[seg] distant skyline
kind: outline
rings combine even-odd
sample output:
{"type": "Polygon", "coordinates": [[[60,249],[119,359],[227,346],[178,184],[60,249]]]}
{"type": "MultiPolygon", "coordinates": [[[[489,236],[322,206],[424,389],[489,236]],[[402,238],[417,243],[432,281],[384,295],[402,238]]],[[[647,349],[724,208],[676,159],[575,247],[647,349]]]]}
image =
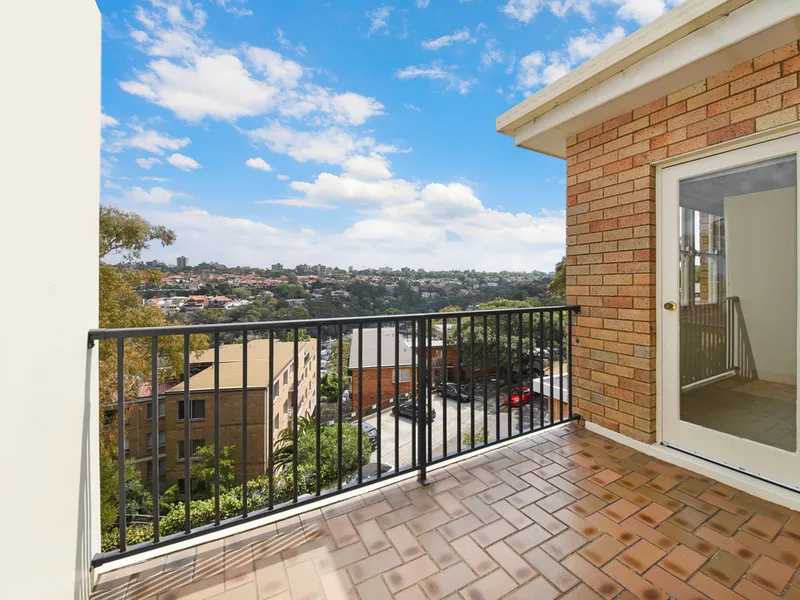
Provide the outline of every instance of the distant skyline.
{"type": "Polygon", "coordinates": [[[475,0],[330,1],[190,0],[97,0],[103,16],[103,202],[129,210],[175,230],[179,239],[171,248],[152,247],[143,257],[175,265],[176,256],[187,255],[194,261],[258,266],[330,263],[362,267],[550,271],[565,252],[564,162],[515,148],[512,140],[495,132],[495,118],[521,100],[680,2],[676,0],[475,0]]]}

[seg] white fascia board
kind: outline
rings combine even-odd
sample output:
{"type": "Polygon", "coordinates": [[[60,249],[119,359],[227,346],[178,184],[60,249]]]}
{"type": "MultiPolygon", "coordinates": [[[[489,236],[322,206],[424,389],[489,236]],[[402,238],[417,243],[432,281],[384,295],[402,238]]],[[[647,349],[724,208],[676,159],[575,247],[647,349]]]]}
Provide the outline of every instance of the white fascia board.
{"type": "Polygon", "coordinates": [[[800,2],[787,2],[783,0],[755,0],[730,14],[660,50],[523,125],[514,132],[515,145],[564,159],[566,153],[565,138],[625,112],[681,89],[800,37],[800,2]]]}

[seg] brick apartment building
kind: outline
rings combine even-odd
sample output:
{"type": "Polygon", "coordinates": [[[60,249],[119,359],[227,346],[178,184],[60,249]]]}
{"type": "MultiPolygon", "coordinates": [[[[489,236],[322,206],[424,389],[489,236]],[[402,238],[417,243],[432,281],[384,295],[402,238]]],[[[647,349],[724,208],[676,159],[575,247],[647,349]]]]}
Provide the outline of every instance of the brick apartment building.
{"type": "MultiPolygon", "coordinates": [[[[269,374],[270,356],[268,340],[250,340],[248,344],[248,409],[247,440],[248,477],[264,475],[269,465],[269,428],[271,424],[274,440],[283,428],[291,426],[294,377],[294,343],[274,341],[273,378],[272,383],[273,403],[270,417],[269,374]]],[[[184,443],[184,381],[177,384],[159,384],[159,470],[165,485],[183,485],[184,457],[187,453],[184,443]]],[[[220,346],[219,374],[220,400],[220,446],[234,446],[237,483],[241,478],[243,360],[242,343],[220,346]]],[[[214,444],[214,350],[210,349],[191,359],[189,384],[190,394],[190,456],[198,447],[214,444]]],[[[152,472],[152,403],[149,384],[145,393],[141,392],[128,416],[128,437],[126,446],[148,480],[152,472]]],[[[303,417],[313,411],[316,405],[316,345],[312,342],[299,342],[298,347],[298,415],[303,417]]]]}

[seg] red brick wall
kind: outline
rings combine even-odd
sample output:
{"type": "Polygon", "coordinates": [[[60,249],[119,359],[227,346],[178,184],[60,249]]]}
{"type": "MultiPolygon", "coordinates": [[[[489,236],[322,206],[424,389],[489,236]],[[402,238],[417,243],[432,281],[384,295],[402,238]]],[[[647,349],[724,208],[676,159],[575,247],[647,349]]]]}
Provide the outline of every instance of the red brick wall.
{"type": "Polygon", "coordinates": [[[639,440],[655,441],[656,383],[655,379],[656,253],[655,233],[656,221],[655,168],[653,162],[798,120],[800,58],[796,41],[590,128],[567,140],[567,301],[583,306],[573,331],[576,338],[573,367],[575,408],[586,419],[639,440]]]}
{"type": "MultiPolygon", "coordinates": [[[[393,366],[388,368],[381,368],[381,394],[378,393],[377,368],[366,368],[362,370],[363,389],[362,394],[362,408],[365,410],[371,406],[376,404],[380,395],[383,409],[391,405],[390,399],[394,400],[395,386],[392,379],[393,366]]],[[[359,395],[359,371],[355,369],[351,371],[352,383],[352,410],[356,411],[359,395]]],[[[411,392],[411,366],[401,366],[400,371],[409,371],[409,382],[399,382],[398,387],[400,394],[411,392]]]]}

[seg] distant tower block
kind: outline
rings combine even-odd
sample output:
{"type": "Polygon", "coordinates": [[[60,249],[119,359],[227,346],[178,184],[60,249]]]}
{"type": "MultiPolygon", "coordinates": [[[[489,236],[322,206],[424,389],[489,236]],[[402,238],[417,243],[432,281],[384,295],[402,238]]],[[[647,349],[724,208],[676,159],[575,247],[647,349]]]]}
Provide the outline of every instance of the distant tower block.
{"type": "Polygon", "coordinates": [[[189,266],[188,257],[184,256],[181,256],[177,257],[177,267],[180,268],[186,268],[189,266]]]}

